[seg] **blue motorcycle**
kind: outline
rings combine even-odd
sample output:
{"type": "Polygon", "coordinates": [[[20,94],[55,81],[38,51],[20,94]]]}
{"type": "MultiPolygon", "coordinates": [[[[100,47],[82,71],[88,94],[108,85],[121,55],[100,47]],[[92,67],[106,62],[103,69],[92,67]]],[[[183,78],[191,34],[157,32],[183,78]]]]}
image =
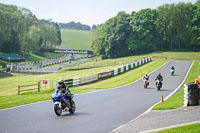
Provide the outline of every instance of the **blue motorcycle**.
{"type": "Polygon", "coordinates": [[[66,112],[69,111],[70,113],[74,113],[76,108],[75,106],[75,102],[72,100],[74,96],[74,95],[69,92],[67,93],[67,97],[69,97],[71,98],[71,103],[69,99],[70,98],[66,98],[66,96],[61,92],[54,92],[56,93],[52,94],[52,99],[54,103],[54,109],[55,113],[57,116],[61,116],[62,112],[66,112]]]}

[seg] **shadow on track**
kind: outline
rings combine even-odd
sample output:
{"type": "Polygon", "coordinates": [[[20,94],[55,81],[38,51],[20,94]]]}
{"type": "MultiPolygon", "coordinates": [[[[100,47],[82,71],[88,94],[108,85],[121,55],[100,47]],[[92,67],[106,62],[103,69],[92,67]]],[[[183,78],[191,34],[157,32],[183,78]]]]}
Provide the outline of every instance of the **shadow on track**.
{"type": "Polygon", "coordinates": [[[79,112],[75,112],[74,114],[67,113],[62,115],[63,116],[74,116],[72,117],[77,116],[82,116],[86,115],[84,116],[91,115],[93,114],[79,112]]]}

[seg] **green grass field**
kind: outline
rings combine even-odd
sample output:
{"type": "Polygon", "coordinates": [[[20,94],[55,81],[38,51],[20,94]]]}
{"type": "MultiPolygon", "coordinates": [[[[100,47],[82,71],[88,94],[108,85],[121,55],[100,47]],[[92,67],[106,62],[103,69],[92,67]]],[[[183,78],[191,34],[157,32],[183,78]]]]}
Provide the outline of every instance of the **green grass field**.
{"type": "Polygon", "coordinates": [[[74,30],[66,29],[62,29],[61,32],[62,44],[60,45],[66,46],[64,47],[69,48],[75,50],[91,50],[91,43],[92,35],[90,31],[74,30]]]}
{"type": "Polygon", "coordinates": [[[197,123],[195,124],[184,126],[174,128],[165,130],[164,131],[154,132],[155,133],[199,133],[200,131],[200,123],[197,123]]]}

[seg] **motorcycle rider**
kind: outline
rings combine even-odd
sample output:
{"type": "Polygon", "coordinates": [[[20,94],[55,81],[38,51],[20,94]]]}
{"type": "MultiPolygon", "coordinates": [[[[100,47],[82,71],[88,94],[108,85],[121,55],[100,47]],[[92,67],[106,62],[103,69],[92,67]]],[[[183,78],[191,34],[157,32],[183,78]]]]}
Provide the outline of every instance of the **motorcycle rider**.
{"type": "MultiPolygon", "coordinates": [[[[161,87],[162,86],[162,82],[161,81],[163,80],[163,78],[161,74],[162,73],[159,73],[155,80],[158,80],[161,82],[161,87]]],[[[156,86],[158,82],[156,81],[156,86]]]]}
{"type": "Polygon", "coordinates": [[[173,67],[172,65],[171,70],[175,70],[174,65],[173,67]]]}
{"type": "Polygon", "coordinates": [[[148,81],[149,80],[149,76],[146,72],[145,75],[143,77],[143,81],[146,81],[144,80],[148,81]]]}
{"type": "Polygon", "coordinates": [[[68,84],[65,84],[63,79],[62,79],[58,81],[58,86],[56,92],[62,91],[61,92],[68,100],[69,98],[70,104],[71,106],[72,104],[71,105],[72,101],[71,95],[72,95],[67,85],[68,84]]]}
{"type": "Polygon", "coordinates": [[[147,88],[147,86],[149,85],[149,75],[146,72],[145,75],[143,76],[143,79],[142,79],[145,85],[144,85],[144,88],[147,88]],[[146,87],[145,87],[146,86],[146,87]]]}

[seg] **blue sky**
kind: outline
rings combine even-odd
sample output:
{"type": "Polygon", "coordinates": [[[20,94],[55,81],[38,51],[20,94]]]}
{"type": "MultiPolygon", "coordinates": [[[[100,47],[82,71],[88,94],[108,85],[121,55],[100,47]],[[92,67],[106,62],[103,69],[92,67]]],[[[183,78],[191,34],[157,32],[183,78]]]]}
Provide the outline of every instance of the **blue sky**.
{"type": "Polygon", "coordinates": [[[80,22],[83,24],[86,24],[91,26],[94,24],[99,24],[103,23],[110,18],[116,15],[120,11],[124,11],[128,13],[130,13],[133,11],[138,11],[141,9],[150,8],[154,9],[161,5],[166,4],[182,2],[189,2],[194,3],[197,1],[195,0],[0,0],[0,3],[18,5],[16,6],[24,7],[29,9],[40,19],[51,19],[56,22],[62,22],[66,23],[71,21],[80,22]]]}

